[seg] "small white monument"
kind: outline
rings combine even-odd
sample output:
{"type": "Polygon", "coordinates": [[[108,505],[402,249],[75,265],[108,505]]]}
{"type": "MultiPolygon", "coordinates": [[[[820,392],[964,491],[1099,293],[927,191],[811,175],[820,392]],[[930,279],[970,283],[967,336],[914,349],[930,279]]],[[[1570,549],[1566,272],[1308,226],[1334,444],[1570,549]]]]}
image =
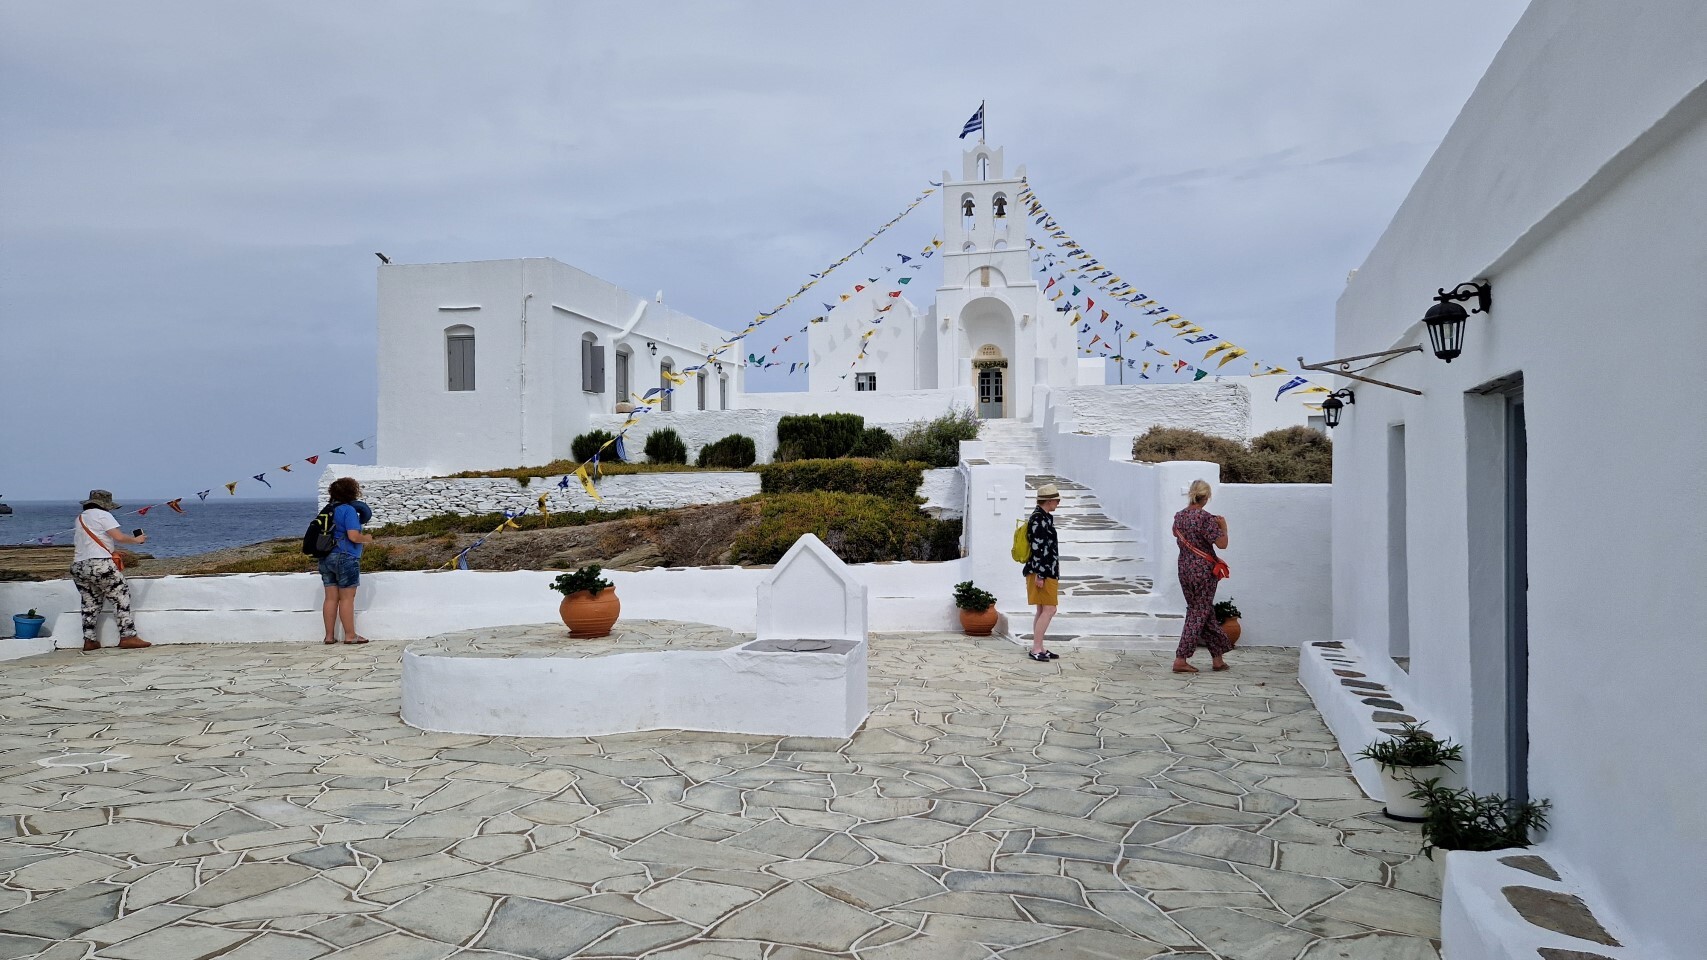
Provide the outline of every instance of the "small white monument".
{"type": "Polygon", "coordinates": [[[805,534],[796,541],[758,588],[757,640],[823,640],[866,641],[868,636],[868,587],[853,577],[846,565],[814,534],[805,534]]]}

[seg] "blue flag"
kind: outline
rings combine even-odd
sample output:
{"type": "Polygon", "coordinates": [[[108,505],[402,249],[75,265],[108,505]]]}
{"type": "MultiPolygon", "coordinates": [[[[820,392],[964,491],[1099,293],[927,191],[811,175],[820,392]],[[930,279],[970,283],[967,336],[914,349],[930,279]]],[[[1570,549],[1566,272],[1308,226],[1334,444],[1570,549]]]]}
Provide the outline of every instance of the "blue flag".
{"type": "Polygon", "coordinates": [[[1278,390],[1275,399],[1277,401],[1285,393],[1291,390],[1304,385],[1309,381],[1299,375],[1292,378],[1278,390]]]}
{"type": "MultiPolygon", "coordinates": [[[[617,460],[623,462],[628,461],[622,437],[620,436],[616,438],[614,446],[615,455],[617,460]]],[[[564,484],[567,485],[567,478],[564,478],[564,484]]]]}
{"type": "Polygon", "coordinates": [[[980,106],[965,124],[959,138],[963,139],[972,133],[984,131],[984,104],[981,102],[980,106]]]}

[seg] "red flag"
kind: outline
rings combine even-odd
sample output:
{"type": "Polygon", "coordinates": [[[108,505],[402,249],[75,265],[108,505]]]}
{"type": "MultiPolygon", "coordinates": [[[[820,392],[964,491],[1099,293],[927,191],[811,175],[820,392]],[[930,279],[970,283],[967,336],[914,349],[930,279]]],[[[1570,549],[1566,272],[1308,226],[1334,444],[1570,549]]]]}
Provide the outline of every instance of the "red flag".
{"type": "Polygon", "coordinates": [[[1105,310],[1101,311],[1101,317],[1099,322],[1106,322],[1109,317],[1109,313],[1105,310]]]}
{"type": "Polygon", "coordinates": [[[897,290],[889,292],[888,296],[892,298],[897,298],[901,295],[901,291],[898,288],[897,290]]]}
{"type": "Polygon", "coordinates": [[[1046,291],[1052,287],[1056,282],[1056,278],[1051,277],[1049,281],[1044,288],[1044,291],[1046,291]]]}
{"type": "Polygon", "coordinates": [[[319,458],[319,455],[316,455],[305,458],[305,461],[311,465],[316,464],[319,458]]]}
{"type": "Polygon", "coordinates": [[[856,284],[854,288],[855,292],[862,291],[866,287],[861,284],[856,284]]]}
{"type": "Polygon", "coordinates": [[[1098,336],[1093,336],[1093,339],[1089,342],[1089,346],[1094,346],[1100,339],[1100,335],[1096,335],[1098,336]]]}
{"type": "Polygon", "coordinates": [[[165,505],[177,513],[182,514],[185,513],[181,506],[181,498],[168,501],[165,505]]]}
{"type": "Polygon", "coordinates": [[[1091,309],[1094,305],[1094,300],[1087,297],[1087,301],[1085,307],[1087,311],[1091,309]]]}
{"type": "Polygon", "coordinates": [[[140,516],[145,516],[150,509],[152,509],[152,505],[150,506],[141,508],[136,512],[140,516]]]}

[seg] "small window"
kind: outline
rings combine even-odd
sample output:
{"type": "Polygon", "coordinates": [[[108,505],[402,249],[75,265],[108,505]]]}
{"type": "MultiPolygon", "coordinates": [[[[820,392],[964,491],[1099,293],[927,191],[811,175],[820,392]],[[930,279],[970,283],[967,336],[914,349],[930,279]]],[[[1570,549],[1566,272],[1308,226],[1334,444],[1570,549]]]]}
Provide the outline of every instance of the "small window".
{"type": "Polygon", "coordinates": [[[446,347],[447,385],[449,391],[475,391],[475,337],[473,328],[466,325],[456,325],[445,329],[446,347]]]}
{"type": "Polygon", "coordinates": [[[629,400],[630,392],[630,370],[631,352],[625,348],[619,348],[616,354],[615,377],[615,393],[617,402],[624,402],[629,400]]]}
{"type": "Polygon", "coordinates": [[[584,335],[581,344],[581,387],[584,392],[603,393],[605,386],[605,347],[597,344],[595,335],[589,333],[584,335]]]}
{"type": "Polygon", "coordinates": [[[855,384],[856,392],[873,392],[877,390],[877,376],[875,372],[862,372],[855,374],[855,384]]]}
{"type": "Polygon", "coordinates": [[[697,408],[702,411],[707,409],[706,404],[707,393],[705,372],[702,370],[696,374],[697,408]]]}
{"type": "Polygon", "coordinates": [[[728,410],[728,377],[719,375],[719,409],[728,410]]]}
{"type": "Polygon", "coordinates": [[[673,391],[674,385],[666,374],[673,374],[673,361],[666,359],[660,363],[659,385],[661,398],[658,408],[661,412],[671,412],[673,408],[673,391]]]}

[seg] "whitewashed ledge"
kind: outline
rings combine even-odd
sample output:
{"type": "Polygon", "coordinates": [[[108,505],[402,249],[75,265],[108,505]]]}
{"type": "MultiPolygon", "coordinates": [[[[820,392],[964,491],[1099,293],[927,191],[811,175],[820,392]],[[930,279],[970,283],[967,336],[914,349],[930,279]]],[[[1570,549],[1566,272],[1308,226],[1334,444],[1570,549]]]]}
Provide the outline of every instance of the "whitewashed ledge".
{"type": "Polygon", "coordinates": [[[788,642],[760,640],[716,626],[683,622],[623,620],[607,638],[575,641],[561,624],[476,629],[433,637],[407,646],[402,659],[401,714],[405,723],[432,732],[538,737],[578,737],[657,729],[676,729],[765,735],[844,738],[852,735],[867,717],[867,643],[849,640],[800,641],[812,651],[794,651],[788,642]]]}
{"type": "MultiPolygon", "coordinates": [[[[474,515],[513,510],[536,511],[541,493],[547,496],[547,508],[554,512],[640,508],[667,509],[736,501],[760,493],[760,475],[747,471],[711,471],[618,475],[601,478],[596,484],[604,502],[596,502],[575,482],[567,489],[558,487],[559,478],[533,477],[525,484],[510,478],[433,478],[425,469],[328,464],[319,487],[324,490],[335,478],[350,476],[362,483],[364,499],[374,511],[375,525],[398,524],[442,514],[474,515]]],[[[964,477],[956,467],[925,470],[918,493],[926,502],[922,509],[939,518],[959,518],[963,513],[964,477]]]]}

